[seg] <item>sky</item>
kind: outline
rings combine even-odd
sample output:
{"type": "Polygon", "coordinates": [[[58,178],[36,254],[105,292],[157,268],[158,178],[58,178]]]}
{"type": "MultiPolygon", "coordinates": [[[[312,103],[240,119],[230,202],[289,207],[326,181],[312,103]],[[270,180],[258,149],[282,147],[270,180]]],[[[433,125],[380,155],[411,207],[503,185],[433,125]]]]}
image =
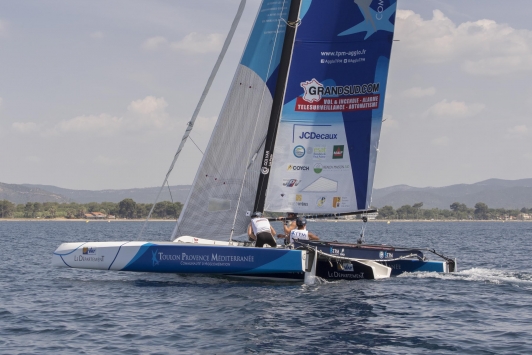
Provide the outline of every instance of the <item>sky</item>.
{"type": "MultiPolygon", "coordinates": [[[[161,185],[223,43],[239,4],[239,0],[110,0],[0,1],[0,183],[53,185],[65,188],[95,190],[149,187],[161,185]]],[[[532,8],[531,0],[398,0],[395,37],[392,53],[375,181],[376,188],[402,184],[419,187],[471,183],[491,178],[514,179],[532,178],[532,23],[529,18],[532,8]]],[[[260,0],[248,0],[241,22],[191,136],[199,148],[188,142],[169,180],[170,185],[191,184],[214,125],[251,29],[260,0]]]]}

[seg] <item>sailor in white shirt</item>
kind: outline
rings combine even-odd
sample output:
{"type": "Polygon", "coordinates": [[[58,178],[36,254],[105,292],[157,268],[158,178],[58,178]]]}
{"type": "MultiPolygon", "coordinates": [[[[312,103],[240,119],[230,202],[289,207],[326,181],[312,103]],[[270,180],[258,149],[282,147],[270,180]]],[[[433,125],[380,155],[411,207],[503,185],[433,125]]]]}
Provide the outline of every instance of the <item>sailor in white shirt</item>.
{"type": "Polygon", "coordinates": [[[250,239],[256,241],[255,247],[263,247],[265,243],[269,245],[276,248],[277,244],[273,236],[277,234],[270,224],[267,218],[263,218],[261,212],[254,212],[252,216],[251,222],[248,227],[248,231],[247,232],[250,239]]]}
{"type": "Polygon", "coordinates": [[[296,219],[296,223],[297,229],[290,230],[290,234],[289,236],[290,240],[290,244],[293,243],[294,239],[315,240],[319,240],[318,236],[307,230],[306,229],[306,225],[307,223],[305,218],[299,217],[296,219]]]}

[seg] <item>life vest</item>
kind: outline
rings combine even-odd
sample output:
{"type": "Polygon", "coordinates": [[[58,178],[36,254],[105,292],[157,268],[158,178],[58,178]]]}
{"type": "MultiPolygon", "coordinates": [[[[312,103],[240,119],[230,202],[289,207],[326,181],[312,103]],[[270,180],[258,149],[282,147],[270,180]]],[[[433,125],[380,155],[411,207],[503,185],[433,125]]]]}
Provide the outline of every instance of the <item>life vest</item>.
{"type": "Polygon", "coordinates": [[[307,229],[303,230],[295,229],[290,232],[290,242],[291,244],[294,240],[295,239],[303,239],[308,240],[309,238],[308,233],[309,233],[307,229]]]}
{"type": "Polygon", "coordinates": [[[259,233],[264,232],[269,232],[271,233],[269,220],[265,218],[255,218],[251,220],[252,229],[255,236],[259,233]]]}

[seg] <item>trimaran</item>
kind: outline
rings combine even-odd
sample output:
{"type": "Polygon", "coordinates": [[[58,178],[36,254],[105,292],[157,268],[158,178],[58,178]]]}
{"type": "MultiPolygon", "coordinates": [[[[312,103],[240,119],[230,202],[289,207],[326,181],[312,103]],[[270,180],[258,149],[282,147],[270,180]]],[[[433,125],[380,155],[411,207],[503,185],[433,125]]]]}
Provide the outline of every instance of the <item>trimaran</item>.
{"type": "MultiPolygon", "coordinates": [[[[317,276],[327,279],[378,279],[405,272],[421,271],[456,272],[456,261],[428,249],[320,241],[296,240],[292,245],[273,248],[257,248],[247,241],[238,241],[235,236],[245,235],[253,211],[292,212],[317,218],[358,214],[364,217],[375,210],[370,207],[396,13],[396,0],[263,0],[237,70],[188,197],[169,242],[94,242],[62,243],[53,254],[53,265],[77,268],[141,272],[209,274],[313,282],[317,276]],[[426,260],[426,251],[439,256],[439,260],[426,260]]],[[[171,170],[185,142],[242,13],[246,0],[242,0],[224,47],[171,166],[171,170]]]]}

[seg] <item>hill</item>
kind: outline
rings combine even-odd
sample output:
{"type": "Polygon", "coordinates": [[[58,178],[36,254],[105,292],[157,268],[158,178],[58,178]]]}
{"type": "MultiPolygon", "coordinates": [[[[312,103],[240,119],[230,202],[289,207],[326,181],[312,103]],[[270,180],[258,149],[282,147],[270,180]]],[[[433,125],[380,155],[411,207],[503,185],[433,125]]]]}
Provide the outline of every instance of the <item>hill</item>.
{"type": "MultiPolygon", "coordinates": [[[[51,193],[63,196],[72,202],[83,203],[95,202],[99,203],[104,202],[119,202],[126,198],[130,198],[139,203],[153,203],[160,187],[124,189],[112,190],[114,189],[102,190],[78,190],[66,189],[49,185],[39,185],[23,184],[23,186],[42,189],[51,193]]],[[[190,185],[177,185],[170,187],[171,197],[167,187],[164,188],[158,201],[172,201],[184,203],[188,195],[190,189],[190,185]]]]}
{"type": "Polygon", "coordinates": [[[13,203],[20,204],[24,204],[28,202],[56,202],[60,203],[71,202],[69,199],[59,194],[48,191],[35,186],[0,183],[0,200],[7,200],[13,203]]]}
{"type": "Polygon", "coordinates": [[[465,203],[468,207],[472,207],[478,202],[484,202],[491,208],[519,209],[523,207],[532,208],[532,179],[511,180],[493,179],[483,181],[472,184],[460,184],[443,187],[434,187],[418,188],[405,185],[398,185],[374,190],[372,206],[381,207],[388,205],[398,208],[404,205],[412,205],[418,202],[423,202],[423,208],[433,208],[448,209],[453,202],[465,203]]]}
{"type": "MultiPolygon", "coordinates": [[[[491,208],[519,209],[523,207],[532,208],[532,179],[510,180],[490,179],[472,184],[459,184],[442,187],[429,187],[421,188],[404,185],[398,185],[374,190],[372,205],[381,208],[387,205],[398,208],[404,205],[412,205],[419,202],[423,202],[423,208],[433,208],[448,209],[453,202],[463,203],[472,208],[478,202],[484,202],[491,208]]],[[[22,185],[0,183],[0,200],[5,199],[17,204],[29,202],[75,202],[80,203],[99,202],[119,202],[126,198],[131,198],[139,203],[152,203],[160,187],[107,190],[72,190],[49,185],[22,184],[22,185]]],[[[174,201],[185,202],[191,185],[177,185],[170,188],[174,201]]],[[[162,192],[159,201],[170,201],[171,197],[167,187],[162,192]]]]}

